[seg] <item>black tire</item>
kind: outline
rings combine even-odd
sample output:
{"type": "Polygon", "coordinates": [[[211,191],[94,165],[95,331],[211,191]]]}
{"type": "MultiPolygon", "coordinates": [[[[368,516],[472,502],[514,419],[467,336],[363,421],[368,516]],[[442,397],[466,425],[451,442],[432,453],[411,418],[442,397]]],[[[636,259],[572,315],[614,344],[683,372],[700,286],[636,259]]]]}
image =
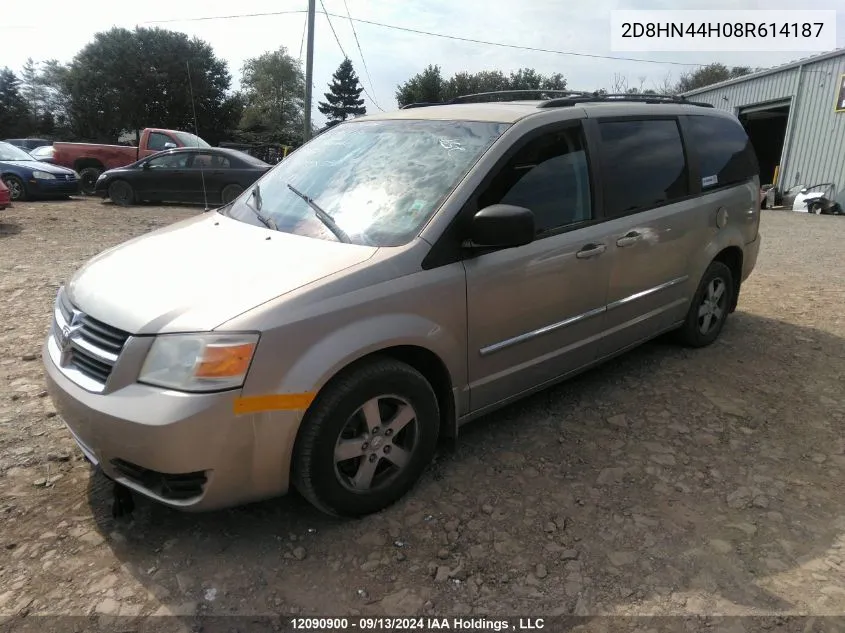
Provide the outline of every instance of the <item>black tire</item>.
{"type": "Polygon", "coordinates": [[[19,177],[9,174],[2,176],[4,183],[9,190],[11,202],[16,202],[25,201],[28,196],[25,184],[19,177]]]}
{"type": "Polygon", "coordinates": [[[440,414],[437,398],[430,384],[418,371],[408,365],[389,358],[375,358],[341,374],[323,389],[303,420],[294,448],[292,480],[297,490],[318,509],[330,515],[356,517],[376,512],[394,503],[411,489],[433,457],[437,442],[440,414]],[[371,412],[377,411],[382,425],[373,431],[362,410],[366,404],[371,412]],[[336,451],[342,442],[355,454],[349,457],[337,457],[336,451]],[[402,403],[412,408],[402,417],[394,406],[402,403]],[[373,471],[366,488],[363,483],[369,471],[373,471]],[[399,430],[395,435],[391,431],[390,419],[399,430]],[[400,427],[398,417],[411,420],[400,427]],[[398,457],[404,463],[400,466],[395,463],[398,457]]]}
{"type": "Polygon", "coordinates": [[[86,195],[94,195],[96,182],[103,170],[96,167],[86,167],[79,172],[80,188],[81,192],[86,195]]]}
{"type": "Polygon", "coordinates": [[[235,184],[230,184],[223,188],[221,195],[222,203],[227,204],[231,202],[241,194],[245,190],[239,185],[235,184]]]}
{"type": "Polygon", "coordinates": [[[113,203],[122,206],[129,206],[135,203],[135,194],[134,190],[130,184],[124,180],[115,180],[108,186],[108,194],[113,203]]]}
{"type": "Polygon", "coordinates": [[[717,339],[723,328],[728,315],[736,289],[731,270],[723,263],[714,260],[705,272],[691,303],[684,325],[678,331],[678,337],[683,344],[692,347],[704,347],[710,345],[717,339]],[[712,296],[714,292],[721,285],[722,291],[714,305],[712,296]],[[715,307],[719,310],[718,315],[712,310],[705,310],[706,305],[711,308],[715,307]],[[701,315],[702,311],[710,313],[710,320],[701,315]]]}

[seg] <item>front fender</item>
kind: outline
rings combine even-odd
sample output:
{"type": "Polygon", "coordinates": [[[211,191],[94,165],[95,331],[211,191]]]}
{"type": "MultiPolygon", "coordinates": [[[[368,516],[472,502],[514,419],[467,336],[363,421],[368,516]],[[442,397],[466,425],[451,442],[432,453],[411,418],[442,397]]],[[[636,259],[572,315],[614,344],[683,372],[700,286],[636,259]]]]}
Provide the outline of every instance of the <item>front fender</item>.
{"type": "Polygon", "coordinates": [[[361,358],[378,351],[397,346],[414,346],[430,351],[439,357],[449,372],[453,386],[465,383],[466,360],[465,347],[456,335],[438,324],[421,316],[407,313],[389,313],[352,322],[341,328],[333,330],[313,345],[288,368],[276,390],[277,393],[319,392],[329,381],[343,369],[361,358]]]}

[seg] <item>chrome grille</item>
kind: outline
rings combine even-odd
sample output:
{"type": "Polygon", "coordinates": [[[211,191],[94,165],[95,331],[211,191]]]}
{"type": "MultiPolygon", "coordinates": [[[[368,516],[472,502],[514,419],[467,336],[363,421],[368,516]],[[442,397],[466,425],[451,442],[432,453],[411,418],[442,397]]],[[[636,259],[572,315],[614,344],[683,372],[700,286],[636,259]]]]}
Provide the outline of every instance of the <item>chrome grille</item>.
{"type": "Polygon", "coordinates": [[[57,297],[53,328],[53,336],[61,354],[60,364],[62,368],[75,370],[94,383],[96,388],[102,389],[107,381],[120,354],[130,334],[96,319],[76,309],[70,302],[62,288],[57,297]]]}

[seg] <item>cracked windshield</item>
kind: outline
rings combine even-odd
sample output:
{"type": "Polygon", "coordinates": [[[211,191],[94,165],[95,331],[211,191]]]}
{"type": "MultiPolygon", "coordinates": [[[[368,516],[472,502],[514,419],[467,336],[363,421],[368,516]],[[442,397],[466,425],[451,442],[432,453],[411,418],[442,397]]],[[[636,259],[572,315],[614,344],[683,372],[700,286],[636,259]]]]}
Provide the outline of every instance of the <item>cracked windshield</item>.
{"type": "Polygon", "coordinates": [[[356,122],[338,126],[322,134],[290,156],[237,200],[231,208],[221,211],[241,221],[256,222],[262,215],[275,230],[322,239],[374,246],[399,246],[411,240],[482,154],[506,129],[506,124],[485,122],[425,121],[390,120],[356,122]]]}

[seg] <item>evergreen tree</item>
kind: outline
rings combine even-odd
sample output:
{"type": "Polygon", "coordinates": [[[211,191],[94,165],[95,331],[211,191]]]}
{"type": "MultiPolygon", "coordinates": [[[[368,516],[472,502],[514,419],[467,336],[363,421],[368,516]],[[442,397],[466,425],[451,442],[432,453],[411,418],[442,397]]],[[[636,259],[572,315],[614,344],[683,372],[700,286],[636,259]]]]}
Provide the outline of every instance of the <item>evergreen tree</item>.
{"type": "Polygon", "coordinates": [[[330,91],[325,94],[326,102],[318,102],[318,110],[327,117],[329,123],[334,123],[344,121],[351,116],[367,114],[364,100],[360,96],[364,90],[350,60],[346,58],[340,65],[332,77],[332,81],[329,85],[330,91]]]}

